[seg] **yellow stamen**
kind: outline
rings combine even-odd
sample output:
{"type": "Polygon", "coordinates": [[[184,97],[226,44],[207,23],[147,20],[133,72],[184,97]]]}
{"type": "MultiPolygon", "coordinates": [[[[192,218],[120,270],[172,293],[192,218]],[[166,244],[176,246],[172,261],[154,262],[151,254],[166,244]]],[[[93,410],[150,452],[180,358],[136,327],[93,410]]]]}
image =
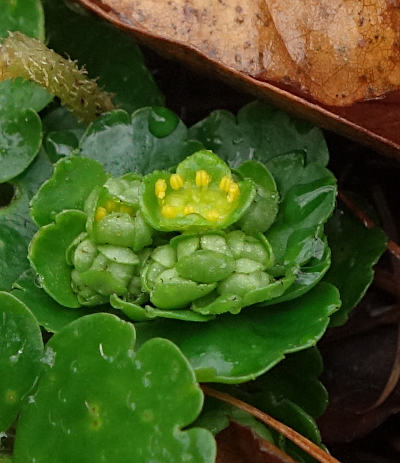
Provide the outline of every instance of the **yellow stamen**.
{"type": "Polygon", "coordinates": [[[155,194],[157,197],[157,198],[161,199],[165,198],[165,193],[167,188],[167,184],[165,180],[161,178],[157,180],[155,184],[155,194]]]}
{"type": "Polygon", "coordinates": [[[196,172],[195,182],[198,187],[202,186],[203,187],[207,187],[211,180],[211,176],[204,170],[200,170],[196,172]]]}
{"type": "Polygon", "coordinates": [[[120,212],[122,212],[126,213],[130,215],[133,213],[133,208],[130,206],[123,204],[121,204],[120,207],[120,212]]]}
{"type": "Polygon", "coordinates": [[[105,208],[108,212],[112,212],[117,210],[117,206],[118,206],[116,202],[112,200],[107,200],[104,206],[105,208]]]}
{"type": "Polygon", "coordinates": [[[184,182],[183,181],[182,177],[178,174],[172,174],[170,178],[170,184],[171,188],[175,190],[179,190],[183,185],[184,182]]]}
{"type": "Polygon", "coordinates": [[[231,185],[232,181],[231,177],[225,176],[221,179],[221,180],[219,184],[219,189],[227,193],[228,193],[230,185],[231,185]]]}
{"type": "Polygon", "coordinates": [[[166,218],[175,218],[177,214],[177,208],[174,207],[174,206],[164,205],[161,211],[162,215],[166,218]]]}
{"type": "Polygon", "coordinates": [[[103,219],[107,214],[107,210],[103,207],[98,207],[95,214],[95,219],[97,222],[103,219]]]}
{"type": "Polygon", "coordinates": [[[232,182],[229,188],[229,190],[227,196],[227,201],[230,202],[230,203],[235,201],[238,197],[240,193],[240,190],[238,184],[234,182],[232,182]]]}
{"type": "Polygon", "coordinates": [[[215,209],[210,209],[206,214],[206,216],[207,220],[211,221],[215,221],[219,219],[219,212],[215,209]]]}
{"type": "Polygon", "coordinates": [[[186,205],[184,209],[184,215],[186,215],[194,213],[194,207],[191,205],[186,205]]]}

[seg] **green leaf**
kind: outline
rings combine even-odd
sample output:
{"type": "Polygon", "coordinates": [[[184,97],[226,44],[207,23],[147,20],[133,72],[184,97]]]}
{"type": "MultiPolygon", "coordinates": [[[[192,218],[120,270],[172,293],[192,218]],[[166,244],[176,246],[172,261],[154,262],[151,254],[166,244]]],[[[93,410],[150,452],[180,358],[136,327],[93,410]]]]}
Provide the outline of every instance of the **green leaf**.
{"type": "Polygon", "coordinates": [[[387,237],[380,227],[369,229],[347,212],[337,209],[332,217],[328,222],[326,229],[329,244],[332,250],[332,265],[325,277],[325,281],[332,283],[339,289],[342,301],[341,309],[331,318],[331,326],[342,325],[347,319],[350,312],[359,302],[366,292],[373,279],[373,267],[376,263],[386,248],[387,237]]]}
{"type": "Polygon", "coordinates": [[[271,370],[264,375],[260,377],[255,381],[242,386],[248,395],[253,398],[253,404],[260,405],[258,401],[263,400],[269,403],[278,403],[284,400],[290,400],[299,406],[308,414],[315,418],[319,417],[325,410],[328,404],[328,393],[318,378],[322,374],[323,368],[323,364],[321,355],[316,347],[308,349],[289,355],[281,362],[271,370]]]}
{"type": "Polygon", "coordinates": [[[130,36],[74,5],[68,4],[63,0],[43,0],[45,10],[47,34],[49,38],[49,46],[62,54],[68,54],[72,59],[76,59],[81,66],[85,66],[91,78],[99,77],[99,85],[109,92],[115,94],[114,100],[116,104],[129,112],[146,105],[160,105],[164,103],[164,98],[157,87],[151,74],[146,67],[140,50],[130,36]]]}
{"type": "Polygon", "coordinates": [[[70,309],[60,305],[41,288],[36,281],[34,273],[30,268],[20,276],[17,281],[13,284],[13,288],[11,294],[25,304],[31,311],[37,320],[39,324],[49,332],[55,333],[59,331],[65,326],[80,317],[94,312],[84,308],[74,309],[70,309]]]}
{"type": "Polygon", "coordinates": [[[40,119],[36,112],[30,109],[25,109],[21,111],[8,111],[6,109],[0,111],[0,183],[5,182],[15,177],[23,171],[33,160],[38,153],[41,145],[42,135],[42,127],[40,119]]]}
{"type": "Polygon", "coordinates": [[[137,330],[139,343],[156,336],[165,337],[176,343],[187,357],[195,370],[198,380],[204,382],[239,383],[253,379],[267,371],[284,358],[285,354],[298,351],[314,345],[323,334],[328,324],[329,317],[340,305],[339,292],[331,285],[321,283],[308,293],[297,299],[271,307],[249,308],[238,315],[225,315],[207,323],[199,324],[175,321],[159,320],[137,324],[137,330]]]}
{"type": "MultiPolygon", "coordinates": [[[[150,124],[154,116],[154,110],[150,108],[141,108],[133,113],[131,119],[125,111],[117,110],[101,116],[89,126],[81,141],[79,154],[96,160],[103,164],[106,170],[114,176],[118,176],[131,171],[136,171],[144,174],[154,170],[168,168],[180,162],[189,155],[203,147],[198,141],[187,140],[187,129],[183,122],[179,121],[175,128],[166,122],[168,129],[172,131],[167,136],[164,131],[161,137],[151,133],[150,124]]],[[[177,117],[170,111],[170,118],[177,117]]],[[[154,132],[159,135],[160,127],[154,132]]]]}
{"type": "Polygon", "coordinates": [[[274,440],[272,435],[268,428],[262,423],[258,421],[250,414],[240,409],[216,399],[209,397],[207,397],[201,414],[195,423],[195,425],[209,430],[214,436],[229,426],[230,422],[234,421],[244,426],[249,428],[259,436],[264,439],[274,443],[274,440]]]}
{"type": "Polygon", "coordinates": [[[44,40],[44,21],[42,5],[40,0],[13,0],[2,2],[2,8],[0,18],[0,38],[4,38],[8,36],[8,31],[19,31],[29,36],[44,40]]]}
{"type": "Polygon", "coordinates": [[[53,97],[47,91],[47,90],[30,81],[23,80],[21,77],[13,80],[8,79],[0,82],[0,107],[2,110],[9,109],[18,110],[31,109],[38,112],[50,103],[53,97]]]}
{"type": "Polygon", "coordinates": [[[27,251],[29,242],[34,233],[36,228],[29,216],[29,203],[30,199],[37,189],[40,184],[51,174],[52,166],[45,154],[40,153],[34,161],[21,175],[14,179],[12,184],[15,190],[14,197],[8,206],[0,208],[0,290],[10,290],[12,285],[22,272],[29,268],[29,263],[27,259],[27,251]]]}
{"type": "Polygon", "coordinates": [[[8,293],[0,292],[0,334],[0,411],[0,431],[6,431],[15,420],[24,400],[32,389],[39,375],[40,369],[40,360],[43,350],[43,344],[39,325],[26,306],[13,296],[8,293]]]}
{"type": "Polygon", "coordinates": [[[194,374],[182,353],[171,342],[161,339],[152,339],[135,352],[135,331],[134,326],[108,314],[95,314],[80,319],[67,326],[49,341],[44,358],[44,369],[34,400],[25,407],[20,417],[15,445],[15,463],[37,460],[42,463],[53,462],[56,454],[57,463],[79,463],[107,461],[113,462],[144,461],[214,463],[216,448],[211,433],[201,428],[187,428],[197,417],[202,407],[203,395],[195,380],[194,374]]]}
{"type": "Polygon", "coordinates": [[[108,177],[101,164],[91,159],[73,156],[62,159],[55,164],[52,177],[44,183],[42,185],[36,195],[32,198],[31,205],[31,215],[39,227],[52,222],[57,214],[67,209],[74,209],[83,210],[85,202],[92,190],[97,186],[102,186],[106,181],[108,177]]]}
{"type": "Polygon", "coordinates": [[[276,108],[257,102],[253,102],[242,108],[236,117],[230,112],[223,110],[214,111],[207,118],[191,127],[189,134],[190,138],[199,139],[206,148],[212,150],[235,167],[248,160],[257,160],[265,163],[275,157],[296,150],[303,150],[306,154],[307,162],[317,162],[324,166],[328,163],[329,156],[327,146],[321,130],[306,121],[294,119],[284,112],[276,108]]]}
{"type": "Polygon", "coordinates": [[[76,210],[67,210],[58,214],[55,218],[55,222],[40,228],[33,238],[30,245],[28,257],[34,270],[38,273],[40,283],[45,291],[59,303],[65,307],[78,308],[80,305],[71,287],[71,271],[72,267],[67,264],[66,259],[66,251],[74,239],[85,230],[86,216],[83,212],[76,210]]]}

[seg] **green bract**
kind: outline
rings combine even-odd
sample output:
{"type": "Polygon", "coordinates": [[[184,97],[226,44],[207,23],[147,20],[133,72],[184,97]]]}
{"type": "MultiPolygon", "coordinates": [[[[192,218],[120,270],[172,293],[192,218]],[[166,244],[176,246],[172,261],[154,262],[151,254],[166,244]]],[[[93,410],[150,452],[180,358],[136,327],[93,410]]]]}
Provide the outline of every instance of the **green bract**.
{"type": "Polygon", "coordinates": [[[178,231],[195,230],[200,231],[225,228],[237,221],[243,214],[249,206],[255,195],[254,183],[249,179],[235,178],[228,166],[219,158],[210,151],[202,150],[188,157],[177,166],[175,173],[155,171],[144,178],[144,190],[141,200],[142,210],[145,218],[154,229],[165,231],[178,231]]]}

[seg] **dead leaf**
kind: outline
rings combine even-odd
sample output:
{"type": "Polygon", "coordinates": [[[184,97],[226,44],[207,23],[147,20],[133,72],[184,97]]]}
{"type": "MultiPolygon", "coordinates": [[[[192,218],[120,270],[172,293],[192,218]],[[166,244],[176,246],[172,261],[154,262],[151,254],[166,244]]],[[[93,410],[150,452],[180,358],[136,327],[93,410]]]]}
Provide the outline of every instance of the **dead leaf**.
{"type": "Polygon", "coordinates": [[[287,111],[309,119],[318,125],[341,133],[392,156],[400,157],[400,92],[395,91],[400,87],[400,0],[377,0],[373,3],[359,0],[236,0],[173,0],[161,2],[157,0],[76,0],[121,28],[127,29],[143,42],[164,54],[172,55],[190,64],[248,90],[262,98],[266,98],[287,111]],[[372,98],[382,98],[359,103],[354,102],[372,98]]]}
{"type": "Polygon", "coordinates": [[[221,432],[216,436],[217,444],[217,458],[216,463],[298,463],[281,450],[269,442],[256,435],[252,430],[235,422],[231,422],[230,426],[221,432]]]}

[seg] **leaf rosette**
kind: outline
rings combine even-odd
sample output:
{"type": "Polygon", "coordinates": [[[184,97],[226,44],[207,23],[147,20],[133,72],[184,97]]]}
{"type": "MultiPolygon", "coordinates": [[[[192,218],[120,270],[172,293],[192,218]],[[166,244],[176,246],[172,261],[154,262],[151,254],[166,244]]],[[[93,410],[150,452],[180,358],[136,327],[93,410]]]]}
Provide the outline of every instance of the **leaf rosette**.
{"type": "Polygon", "coordinates": [[[205,321],[227,312],[238,314],[242,308],[256,304],[270,304],[302,295],[318,282],[329,267],[331,255],[321,225],[333,208],[335,195],[334,177],[323,167],[315,162],[304,167],[302,154],[281,156],[270,161],[273,172],[277,172],[277,183],[268,167],[257,161],[246,161],[234,170],[211,151],[200,150],[179,163],[174,171],[155,171],[145,176],[131,172],[116,178],[108,175],[96,160],[71,155],[57,163],[52,177],[44,183],[32,201],[32,215],[38,224],[47,224],[38,231],[31,243],[29,257],[41,280],[44,289],[59,303],[68,307],[95,306],[109,303],[135,321],[163,317],[191,321],[205,321]],[[310,179],[307,183],[291,185],[294,169],[307,172],[310,179]],[[56,249],[57,266],[48,255],[55,245],[56,249]],[[48,223],[54,216],[56,222],[48,223]],[[284,173],[277,169],[284,166],[284,173]]]}

